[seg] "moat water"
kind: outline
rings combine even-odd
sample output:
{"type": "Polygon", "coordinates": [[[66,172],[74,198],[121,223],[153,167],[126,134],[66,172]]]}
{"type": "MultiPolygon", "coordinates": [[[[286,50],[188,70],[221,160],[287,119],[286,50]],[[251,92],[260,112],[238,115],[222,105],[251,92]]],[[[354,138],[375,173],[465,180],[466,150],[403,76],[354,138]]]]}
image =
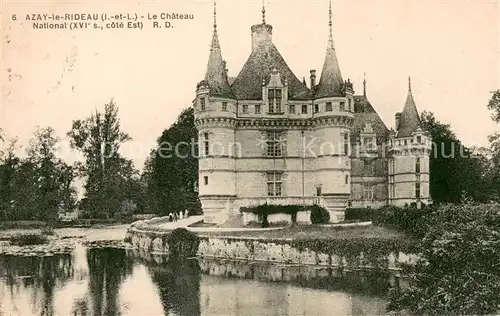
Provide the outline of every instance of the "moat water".
{"type": "Polygon", "coordinates": [[[382,273],[374,274],[342,272],[312,268],[271,266],[210,260],[190,260],[178,263],[144,258],[130,250],[117,248],[89,248],[79,245],[71,253],[46,256],[22,256],[0,255],[0,315],[41,315],[184,315],[188,316],[205,315],[378,315],[385,314],[386,301],[384,297],[394,282],[394,276],[382,273]]]}

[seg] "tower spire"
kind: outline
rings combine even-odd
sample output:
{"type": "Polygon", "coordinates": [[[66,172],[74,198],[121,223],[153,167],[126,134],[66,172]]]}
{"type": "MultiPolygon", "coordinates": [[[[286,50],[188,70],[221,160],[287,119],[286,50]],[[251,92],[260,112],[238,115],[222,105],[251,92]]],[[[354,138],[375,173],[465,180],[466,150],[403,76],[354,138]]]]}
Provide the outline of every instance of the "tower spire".
{"type": "Polygon", "coordinates": [[[363,85],[363,94],[366,98],[366,72],[364,72],[363,85]]]}
{"type": "Polygon", "coordinates": [[[262,2],[262,24],[266,24],[265,21],[265,14],[266,10],[265,9],[265,5],[264,0],[262,2]]]}
{"type": "Polygon", "coordinates": [[[213,35],[211,49],[212,50],[219,48],[220,48],[219,43],[217,32],[216,13],[216,1],[214,1],[213,16],[213,35]]]}
{"type": "Polygon", "coordinates": [[[334,45],[333,40],[332,21],[332,11],[331,0],[329,0],[329,24],[328,22],[329,28],[329,44],[333,49],[334,45]]]}
{"type": "Polygon", "coordinates": [[[411,78],[409,75],[408,80],[408,92],[411,93],[411,78]]]}

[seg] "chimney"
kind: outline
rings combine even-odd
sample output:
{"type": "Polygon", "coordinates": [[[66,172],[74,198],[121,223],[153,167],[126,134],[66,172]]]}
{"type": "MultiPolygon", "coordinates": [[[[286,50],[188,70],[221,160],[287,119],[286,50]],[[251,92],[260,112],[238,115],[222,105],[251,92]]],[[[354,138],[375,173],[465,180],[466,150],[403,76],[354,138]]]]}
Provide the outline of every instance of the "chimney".
{"type": "Polygon", "coordinates": [[[258,25],[254,25],[251,27],[252,47],[252,51],[256,50],[257,47],[261,46],[265,47],[269,47],[272,43],[272,31],[273,29],[271,25],[265,24],[260,24],[258,25]]]}
{"type": "Polygon", "coordinates": [[[395,114],[395,130],[397,131],[399,128],[401,117],[402,113],[400,112],[399,112],[395,114]]]}
{"type": "Polygon", "coordinates": [[[310,81],[311,87],[310,85],[311,90],[316,84],[316,70],[312,69],[314,70],[310,70],[310,81]]]}

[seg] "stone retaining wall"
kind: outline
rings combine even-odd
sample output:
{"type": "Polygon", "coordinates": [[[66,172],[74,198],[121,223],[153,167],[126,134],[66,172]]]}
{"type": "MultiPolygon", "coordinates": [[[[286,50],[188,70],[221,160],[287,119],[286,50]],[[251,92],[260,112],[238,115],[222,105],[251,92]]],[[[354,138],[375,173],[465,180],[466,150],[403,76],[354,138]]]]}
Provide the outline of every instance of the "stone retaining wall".
{"type": "MultiPolygon", "coordinates": [[[[355,256],[348,257],[338,254],[328,254],[305,249],[300,250],[291,246],[292,239],[280,239],[271,241],[259,238],[203,235],[199,235],[200,243],[197,252],[197,256],[203,258],[212,258],[249,261],[254,262],[262,262],[303,265],[313,265],[325,267],[337,267],[355,270],[360,269],[400,270],[403,263],[411,263],[418,259],[416,255],[399,252],[378,258],[366,258],[362,252],[355,256]]],[[[166,241],[167,232],[142,231],[132,228],[128,233],[128,238],[133,248],[158,254],[168,254],[169,247],[166,241]]]]}

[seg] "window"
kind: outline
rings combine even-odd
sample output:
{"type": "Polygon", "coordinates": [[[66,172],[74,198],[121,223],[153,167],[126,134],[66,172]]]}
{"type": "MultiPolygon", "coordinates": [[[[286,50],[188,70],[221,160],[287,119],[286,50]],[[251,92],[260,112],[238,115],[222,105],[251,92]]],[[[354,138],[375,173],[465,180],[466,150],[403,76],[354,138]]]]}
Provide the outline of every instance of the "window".
{"type": "Polygon", "coordinates": [[[368,200],[372,200],[374,197],[374,193],[373,186],[371,185],[365,185],[363,189],[363,199],[368,200]]]}
{"type": "Polygon", "coordinates": [[[420,159],[418,156],[416,159],[415,167],[415,171],[416,173],[420,173],[420,159]]]}
{"type": "Polygon", "coordinates": [[[248,113],[248,105],[242,105],[242,112],[244,113],[248,113]]]}
{"type": "Polygon", "coordinates": [[[319,111],[319,105],[318,104],[314,104],[314,113],[318,113],[319,111]]]}
{"type": "Polygon", "coordinates": [[[282,144],[283,144],[281,132],[273,131],[269,131],[271,132],[267,132],[267,156],[270,157],[281,157],[282,155],[282,144]]]}
{"type": "Polygon", "coordinates": [[[404,146],[407,146],[408,142],[408,141],[406,138],[404,141],[404,146]]]}
{"type": "Polygon", "coordinates": [[[295,114],[295,105],[289,105],[289,113],[291,114],[295,114]]]}
{"type": "Polygon", "coordinates": [[[389,197],[391,198],[395,198],[395,191],[394,176],[389,176],[389,197]]]}
{"type": "Polygon", "coordinates": [[[352,99],[348,99],[348,111],[352,111],[352,99]]]}
{"type": "Polygon", "coordinates": [[[200,98],[200,106],[202,111],[205,111],[206,109],[206,102],[205,98],[200,98]]]}
{"type": "Polygon", "coordinates": [[[204,148],[205,156],[208,156],[209,154],[209,135],[208,133],[204,133],[204,148]]]}
{"type": "Polygon", "coordinates": [[[204,176],[204,185],[208,185],[208,176],[204,176]]]}
{"type": "Polygon", "coordinates": [[[349,182],[349,175],[345,175],[345,184],[348,184],[349,182]]]}
{"type": "Polygon", "coordinates": [[[279,113],[281,112],[281,108],[282,90],[280,89],[270,89],[268,90],[269,112],[272,113],[279,113]]]}
{"type": "Polygon", "coordinates": [[[280,173],[272,172],[274,173],[269,173],[267,174],[267,178],[268,196],[281,196],[282,194],[282,182],[281,175],[280,173]]]}
{"type": "Polygon", "coordinates": [[[418,199],[420,199],[421,192],[420,189],[420,182],[417,182],[415,185],[415,197],[418,199]]]}
{"type": "Polygon", "coordinates": [[[422,136],[417,136],[417,143],[420,144],[421,144],[421,140],[422,142],[421,137],[422,136]]]}
{"type": "Polygon", "coordinates": [[[321,196],[322,192],[322,190],[321,186],[317,186],[319,187],[316,187],[316,194],[317,196],[321,196]]]}
{"type": "Polygon", "coordinates": [[[345,102],[343,101],[341,101],[339,107],[340,107],[340,111],[344,111],[345,109],[345,102]]]}
{"type": "Polygon", "coordinates": [[[371,137],[366,137],[363,139],[364,145],[366,150],[370,150],[374,149],[375,146],[374,145],[373,138],[371,137]]]}
{"type": "Polygon", "coordinates": [[[255,105],[255,112],[256,114],[260,114],[261,112],[261,106],[259,105],[255,105]]]}
{"type": "Polygon", "coordinates": [[[332,106],[332,102],[326,102],[326,111],[331,112],[333,110],[332,106]]]}
{"type": "Polygon", "coordinates": [[[302,114],[307,114],[308,113],[307,108],[308,107],[307,104],[303,104],[302,107],[302,114]]]}
{"type": "Polygon", "coordinates": [[[344,155],[348,155],[349,149],[349,141],[348,137],[349,137],[348,133],[344,133],[343,140],[343,148],[344,152],[343,150],[344,155]]]}
{"type": "Polygon", "coordinates": [[[227,111],[228,110],[227,107],[227,102],[222,102],[222,111],[227,111]]]}

